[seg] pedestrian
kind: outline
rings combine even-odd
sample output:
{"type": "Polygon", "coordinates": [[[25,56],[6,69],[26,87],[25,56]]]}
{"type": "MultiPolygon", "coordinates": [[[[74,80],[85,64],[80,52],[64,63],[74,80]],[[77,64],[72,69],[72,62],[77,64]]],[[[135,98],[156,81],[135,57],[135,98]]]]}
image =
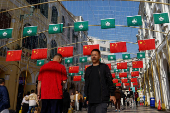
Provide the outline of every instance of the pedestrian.
{"type": "Polygon", "coordinates": [[[5,79],[4,78],[0,78],[0,113],[9,113],[8,107],[9,108],[10,108],[10,104],[9,95],[8,91],[5,85],[5,79]]]}
{"type": "Polygon", "coordinates": [[[119,88],[120,87],[116,87],[115,93],[116,101],[115,108],[117,109],[115,110],[116,112],[119,111],[120,113],[120,109],[121,97],[121,92],[119,88]]]}
{"type": "Polygon", "coordinates": [[[28,98],[30,94],[30,92],[27,92],[27,93],[24,97],[22,101],[22,105],[21,103],[22,107],[22,113],[27,113],[29,109],[29,101],[24,98],[28,98]]]}
{"type": "Polygon", "coordinates": [[[64,89],[63,96],[63,113],[68,113],[68,108],[70,108],[70,104],[71,100],[70,102],[70,96],[68,92],[67,93],[67,89],[64,89]]]}
{"type": "Polygon", "coordinates": [[[78,90],[76,90],[76,93],[74,97],[75,103],[75,110],[79,111],[79,108],[80,96],[78,92],[78,90]]]}
{"type": "Polygon", "coordinates": [[[109,68],[106,64],[100,63],[101,54],[99,50],[97,49],[93,49],[91,52],[91,56],[92,62],[93,64],[86,69],[85,74],[85,95],[87,96],[86,100],[87,98],[88,109],[88,113],[107,113],[107,102],[109,102],[109,97],[111,101],[113,100],[115,104],[116,100],[116,97],[115,99],[114,92],[115,88],[112,81],[112,76],[109,68]]]}
{"type": "Polygon", "coordinates": [[[34,113],[35,109],[36,106],[38,106],[36,105],[40,103],[38,103],[37,94],[36,95],[34,90],[31,90],[31,94],[27,97],[25,97],[25,101],[26,99],[28,101],[29,99],[29,108],[27,113],[33,113],[34,113]],[[33,112],[31,112],[31,111],[32,111],[33,112]]]}
{"type": "Polygon", "coordinates": [[[62,112],[62,108],[63,88],[63,83],[66,83],[67,77],[66,69],[64,65],[61,64],[62,60],[62,55],[60,54],[56,54],[53,59],[53,61],[47,62],[49,63],[43,65],[40,70],[38,78],[38,85],[37,89],[38,93],[38,99],[40,99],[41,97],[42,102],[42,106],[41,113],[60,113],[62,112]]]}
{"type": "Polygon", "coordinates": [[[71,102],[71,106],[73,109],[75,104],[74,99],[74,94],[72,92],[70,96],[71,102]]]}
{"type": "Polygon", "coordinates": [[[136,107],[138,105],[138,101],[137,100],[139,96],[137,90],[136,90],[134,94],[135,96],[136,107]]]}
{"type": "Polygon", "coordinates": [[[82,96],[81,92],[79,92],[80,99],[79,104],[79,110],[82,111],[83,103],[83,94],[82,96]]]}

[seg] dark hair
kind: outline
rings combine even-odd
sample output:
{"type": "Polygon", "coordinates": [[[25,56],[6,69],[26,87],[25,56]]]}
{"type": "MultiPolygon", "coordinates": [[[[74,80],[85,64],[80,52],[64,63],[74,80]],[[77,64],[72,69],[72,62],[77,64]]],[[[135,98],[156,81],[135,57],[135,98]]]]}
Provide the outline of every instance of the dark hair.
{"type": "Polygon", "coordinates": [[[98,52],[100,56],[101,54],[101,53],[99,49],[94,49],[90,52],[92,53],[94,51],[98,52]]]}
{"type": "Polygon", "coordinates": [[[30,95],[30,92],[28,90],[27,95],[30,95]]]}
{"type": "Polygon", "coordinates": [[[0,84],[4,83],[5,81],[5,79],[4,78],[0,78],[0,84]]]}
{"type": "Polygon", "coordinates": [[[58,53],[54,56],[54,57],[58,56],[62,58],[62,55],[58,53]]]}
{"type": "Polygon", "coordinates": [[[36,91],[32,90],[31,89],[31,93],[34,93],[36,91]]]}

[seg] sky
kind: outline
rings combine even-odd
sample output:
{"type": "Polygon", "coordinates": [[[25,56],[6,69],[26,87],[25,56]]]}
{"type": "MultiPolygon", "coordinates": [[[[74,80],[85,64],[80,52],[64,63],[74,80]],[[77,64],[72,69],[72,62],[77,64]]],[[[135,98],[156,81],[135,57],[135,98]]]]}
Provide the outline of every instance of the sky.
{"type": "MultiPolygon", "coordinates": [[[[81,1],[64,1],[62,2],[66,8],[68,10],[73,14],[76,16],[82,16],[85,21],[89,21],[89,25],[100,25],[101,23],[100,19],[111,18],[115,18],[115,24],[118,25],[127,25],[127,16],[133,16],[138,15],[139,3],[139,2],[128,1],[124,1],[100,0],[83,0],[81,1]]],[[[99,26],[89,26],[88,36],[92,36],[100,39],[109,40],[123,41],[132,42],[136,43],[137,41],[136,34],[138,33],[138,29],[126,27],[120,27],[116,26],[116,28],[110,29],[101,29],[101,27],[99,26]]],[[[136,54],[138,51],[138,45],[132,44],[127,43],[127,52],[130,53],[134,53],[136,54]]],[[[117,53],[117,59],[120,58],[122,58],[122,54],[121,53],[117,53]]],[[[136,57],[136,55],[131,55],[132,59],[134,57],[136,57]]]]}

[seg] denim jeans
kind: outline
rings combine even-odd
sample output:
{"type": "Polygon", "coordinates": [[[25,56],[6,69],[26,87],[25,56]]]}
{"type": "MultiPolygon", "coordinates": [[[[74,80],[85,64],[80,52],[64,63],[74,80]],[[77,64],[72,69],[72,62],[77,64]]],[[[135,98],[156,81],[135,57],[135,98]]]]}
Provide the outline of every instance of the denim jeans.
{"type": "Polygon", "coordinates": [[[29,109],[27,113],[33,113],[34,113],[35,109],[35,106],[29,106],[29,109]],[[32,109],[32,112],[31,111],[32,109]]]}

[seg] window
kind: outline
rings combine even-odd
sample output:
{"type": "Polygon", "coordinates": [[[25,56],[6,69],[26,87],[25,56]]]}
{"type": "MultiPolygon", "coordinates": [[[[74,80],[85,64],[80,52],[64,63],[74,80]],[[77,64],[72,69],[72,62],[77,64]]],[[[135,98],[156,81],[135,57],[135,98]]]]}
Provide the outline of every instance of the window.
{"type": "Polygon", "coordinates": [[[55,24],[59,23],[58,22],[58,12],[56,7],[54,5],[52,8],[52,13],[51,22],[53,22],[55,24]]]}
{"type": "MultiPolygon", "coordinates": [[[[40,11],[47,19],[48,17],[48,4],[44,4],[40,5],[40,11]]],[[[47,2],[49,0],[40,0],[42,4],[42,2],[47,2]]]]}
{"type": "Polygon", "coordinates": [[[102,51],[106,51],[106,47],[100,47],[101,52],[102,51]]]}
{"type": "MultiPolygon", "coordinates": [[[[68,29],[67,36],[69,40],[70,38],[70,27],[66,28],[68,29]]],[[[68,25],[69,26],[70,26],[69,22],[68,25]]]]}
{"type": "MultiPolygon", "coordinates": [[[[62,21],[63,25],[64,28],[65,27],[65,20],[64,16],[62,16],[62,21]]],[[[63,30],[64,33],[65,29],[65,28],[63,30]]]]}
{"type": "Polygon", "coordinates": [[[107,51],[110,51],[110,48],[107,48],[107,51]]]}
{"type": "MultiPolygon", "coordinates": [[[[10,28],[11,24],[11,15],[7,12],[3,13],[0,13],[0,21],[1,25],[0,23],[0,29],[3,29],[10,28]]],[[[3,8],[1,11],[5,11],[3,8]]]]}
{"type": "Polygon", "coordinates": [[[41,33],[38,38],[38,48],[47,48],[47,39],[44,33],[41,33]]]}
{"type": "MultiPolygon", "coordinates": [[[[57,55],[57,48],[53,49],[51,51],[50,57],[53,58],[56,53],[57,55]]],[[[57,47],[57,44],[55,40],[52,40],[51,43],[51,48],[57,47]]]]}
{"type": "Polygon", "coordinates": [[[40,2],[40,0],[25,0],[30,4],[36,4],[40,2]]]}
{"type": "Polygon", "coordinates": [[[101,41],[101,43],[105,44],[107,42],[105,41],[101,41]]]}

